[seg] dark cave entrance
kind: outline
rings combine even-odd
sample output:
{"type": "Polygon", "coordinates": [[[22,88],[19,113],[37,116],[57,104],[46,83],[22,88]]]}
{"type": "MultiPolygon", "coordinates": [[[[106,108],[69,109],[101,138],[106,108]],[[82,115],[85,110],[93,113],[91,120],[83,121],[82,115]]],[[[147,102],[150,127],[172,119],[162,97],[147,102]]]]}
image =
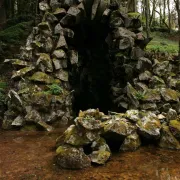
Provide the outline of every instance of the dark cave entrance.
{"type": "Polygon", "coordinates": [[[106,38],[109,32],[109,28],[108,25],[97,20],[92,21],[87,19],[74,27],[75,36],[73,42],[68,42],[78,51],[79,59],[79,63],[80,63],[79,67],[72,67],[70,77],[70,83],[72,87],[75,91],[74,93],[73,108],[74,112],[77,113],[81,110],[85,110],[89,108],[98,108],[103,112],[107,113],[111,106],[111,103],[109,93],[111,77],[110,67],[109,60],[109,53],[108,46],[105,41],[106,38]]]}

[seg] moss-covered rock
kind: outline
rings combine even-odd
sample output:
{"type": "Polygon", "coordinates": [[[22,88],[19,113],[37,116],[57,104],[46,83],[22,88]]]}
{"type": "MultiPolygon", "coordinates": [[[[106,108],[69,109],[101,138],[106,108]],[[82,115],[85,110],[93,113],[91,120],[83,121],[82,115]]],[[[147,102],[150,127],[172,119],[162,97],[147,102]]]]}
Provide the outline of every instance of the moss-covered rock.
{"type": "Polygon", "coordinates": [[[142,101],[147,102],[159,102],[161,99],[160,93],[158,89],[148,89],[143,92],[143,96],[142,101]]]}
{"type": "Polygon", "coordinates": [[[171,132],[176,138],[180,139],[180,121],[176,120],[171,120],[169,124],[169,128],[171,132]]]}
{"type": "Polygon", "coordinates": [[[114,133],[118,135],[119,136],[125,137],[129,135],[134,131],[136,130],[136,127],[127,120],[124,118],[119,117],[117,116],[113,116],[112,119],[107,121],[103,123],[104,125],[104,132],[108,137],[108,134],[114,133]]]}
{"type": "Polygon", "coordinates": [[[154,139],[152,138],[158,139],[160,136],[161,123],[160,122],[156,115],[150,112],[142,112],[140,116],[142,116],[136,124],[138,128],[138,133],[145,138],[150,139],[154,139]]]}
{"type": "Polygon", "coordinates": [[[100,130],[102,127],[101,121],[94,118],[95,117],[89,116],[85,116],[87,117],[77,117],[75,120],[76,124],[81,126],[88,130],[100,130]]]}
{"type": "Polygon", "coordinates": [[[28,73],[34,70],[36,68],[33,66],[29,66],[31,67],[26,67],[17,71],[14,71],[12,77],[11,76],[12,79],[19,78],[24,76],[28,73]]]}
{"type": "Polygon", "coordinates": [[[40,69],[43,71],[49,72],[53,72],[53,67],[51,59],[49,54],[44,53],[40,53],[40,55],[36,63],[36,64],[39,68],[40,69]]]}
{"type": "Polygon", "coordinates": [[[178,102],[179,102],[179,93],[174,90],[167,88],[162,88],[160,92],[161,92],[161,95],[165,101],[170,102],[175,102],[173,101],[178,102]]]}
{"type": "Polygon", "coordinates": [[[37,82],[45,83],[46,84],[50,84],[54,82],[54,78],[50,76],[45,73],[41,72],[37,72],[33,74],[30,78],[30,80],[37,82]]]}
{"type": "Polygon", "coordinates": [[[56,151],[56,161],[59,166],[63,168],[70,169],[80,169],[85,168],[91,166],[91,162],[89,157],[84,153],[82,148],[77,148],[65,145],[61,146],[59,146],[56,151]]]}
{"type": "Polygon", "coordinates": [[[178,140],[174,137],[170,131],[168,126],[164,125],[162,127],[162,131],[160,140],[159,145],[161,148],[174,149],[179,150],[180,148],[180,144],[178,140]]]}
{"type": "Polygon", "coordinates": [[[121,151],[134,151],[138,149],[141,145],[141,141],[139,136],[136,132],[134,133],[133,133],[125,138],[124,142],[123,143],[120,148],[121,151]]]}
{"type": "Polygon", "coordinates": [[[85,133],[82,133],[75,125],[71,125],[64,133],[64,142],[71,145],[78,146],[82,146],[90,143],[90,141],[85,135],[85,133]]]}
{"type": "Polygon", "coordinates": [[[93,142],[91,146],[91,147],[93,151],[90,155],[91,162],[98,164],[105,164],[108,159],[110,158],[111,154],[110,148],[109,147],[106,143],[106,142],[103,138],[99,138],[99,139],[93,142]]]}

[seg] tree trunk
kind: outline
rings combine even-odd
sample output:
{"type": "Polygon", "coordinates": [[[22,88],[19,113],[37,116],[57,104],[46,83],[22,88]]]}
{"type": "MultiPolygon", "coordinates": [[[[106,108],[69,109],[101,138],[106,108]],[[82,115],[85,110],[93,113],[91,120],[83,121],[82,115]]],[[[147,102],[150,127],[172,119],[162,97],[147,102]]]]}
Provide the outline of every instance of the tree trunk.
{"type": "Polygon", "coordinates": [[[153,0],[152,4],[153,2],[152,6],[153,4],[152,13],[150,19],[149,25],[151,28],[152,23],[155,19],[155,12],[156,0],[153,0]]]}
{"type": "Polygon", "coordinates": [[[145,0],[145,7],[146,21],[146,28],[147,38],[149,38],[150,37],[149,32],[149,0],[145,0]]]}
{"type": "Polygon", "coordinates": [[[168,22],[169,30],[169,34],[171,31],[171,17],[170,6],[170,2],[171,1],[167,0],[168,10],[168,22]]]}
{"type": "Polygon", "coordinates": [[[180,62],[180,0],[174,0],[177,12],[178,16],[178,27],[179,41],[179,50],[178,57],[180,62]]]}
{"type": "Polygon", "coordinates": [[[5,26],[6,22],[6,11],[5,4],[5,0],[0,0],[0,29],[1,29],[5,26]]]}
{"type": "Polygon", "coordinates": [[[160,14],[160,23],[159,21],[160,24],[160,28],[162,25],[162,4],[161,0],[159,0],[159,8],[160,12],[159,10],[160,14]]]}
{"type": "Polygon", "coordinates": [[[163,18],[165,22],[166,16],[166,11],[165,13],[166,5],[166,0],[163,0],[164,5],[163,6],[163,18]]]}

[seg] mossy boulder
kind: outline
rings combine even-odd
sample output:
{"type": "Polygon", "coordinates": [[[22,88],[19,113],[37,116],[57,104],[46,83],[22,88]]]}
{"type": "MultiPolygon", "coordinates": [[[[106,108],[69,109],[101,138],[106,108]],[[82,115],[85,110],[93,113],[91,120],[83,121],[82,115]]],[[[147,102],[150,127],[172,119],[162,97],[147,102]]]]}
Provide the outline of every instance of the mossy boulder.
{"type": "Polygon", "coordinates": [[[161,92],[161,95],[165,101],[170,102],[179,102],[179,93],[177,91],[167,88],[162,88],[160,92],[161,92]]]}
{"type": "Polygon", "coordinates": [[[140,116],[140,118],[138,122],[137,121],[136,125],[138,128],[138,133],[145,138],[150,139],[158,139],[160,136],[161,123],[160,122],[156,115],[150,112],[142,112],[140,116]]]}
{"type": "Polygon", "coordinates": [[[36,64],[39,68],[40,69],[43,71],[49,72],[53,72],[53,67],[51,59],[49,54],[44,53],[40,53],[40,55],[36,63],[36,64]]]}
{"type": "Polygon", "coordinates": [[[103,163],[104,165],[109,158],[110,158],[111,154],[110,148],[109,147],[106,143],[106,141],[102,138],[98,139],[98,140],[93,142],[91,146],[91,147],[93,151],[90,155],[91,162],[102,165],[103,163]]]}
{"type": "Polygon", "coordinates": [[[131,120],[131,121],[136,122],[139,120],[139,110],[135,110],[131,109],[133,110],[127,110],[125,114],[125,117],[131,120]]]}
{"type": "Polygon", "coordinates": [[[34,70],[36,68],[33,66],[29,66],[31,67],[26,67],[17,71],[14,71],[12,77],[11,76],[12,79],[19,78],[24,76],[28,73],[34,70]]]}
{"type": "Polygon", "coordinates": [[[165,83],[163,79],[157,76],[153,76],[150,80],[149,85],[150,88],[155,88],[153,89],[159,88],[166,87],[165,83]]]}
{"type": "Polygon", "coordinates": [[[113,116],[112,119],[107,121],[103,123],[104,125],[104,133],[105,133],[107,137],[109,133],[111,137],[111,134],[113,134],[117,136],[120,136],[125,137],[129,135],[134,131],[136,130],[136,127],[132,124],[126,119],[121,117],[115,116],[113,116]]]}
{"type": "Polygon", "coordinates": [[[135,132],[125,138],[124,142],[123,143],[120,148],[121,151],[134,151],[138,149],[141,145],[141,141],[139,135],[135,132]]]}
{"type": "Polygon", "coordinates": [[[67,145],[68,144],[75,146],[82,146],[90,143],[90,141],[85,135],[85,133],[82,133],[75,125],[71,125],[64,133],[64,141],[67,145]]]}
{"type": "Polygon", "coordinates": [[[180,145],[179,141],[175,138],[169,129],[169,127],[165,125],[162,126],[160,141],[159,140],[159,145],[161,148],[174,149],[178,150],[180,149],[180,145]]]}
{"type": "Polygon", "coordinates": [[[101,121],[94,118],[95,117],[89,116],[85,116],[87,117],[78,117],[75,119],[76,125],[79,125],[83,127],[88,130],[100,130],[102,127],[101,121]]]}
{"type": "Polygon", "coordinates": [[[41,72],[37,72],[33,74],[30,78],[30,80],[37,82],[43,83],[46,84],[50,84],[54,82],[54,78],[50,76],[45,73],[41,72]]]}
{"type": "Polygon", "coordinates": [[[159,102],[161,99],[160,93],[158,89],[148,89],[143,92],[143,96],[142,101],[147,102],[159,102]]]}
{"type": "Polygon", "coordinates": [[[68,169],[80,169],[84,168],[89,167],[91,166],[91,162],[89,157],[84,153],[82,148],[78,148],[65,145],[61,146],[59,146],[56,150],[56,162],[60,167],[68,169]]]}
{"type": "Polygon", "coordinates": [[[180,121],[176,120],[171,120],[169,124],[169,128],[171,132],[176,138],[180,139],[180,121]]]}

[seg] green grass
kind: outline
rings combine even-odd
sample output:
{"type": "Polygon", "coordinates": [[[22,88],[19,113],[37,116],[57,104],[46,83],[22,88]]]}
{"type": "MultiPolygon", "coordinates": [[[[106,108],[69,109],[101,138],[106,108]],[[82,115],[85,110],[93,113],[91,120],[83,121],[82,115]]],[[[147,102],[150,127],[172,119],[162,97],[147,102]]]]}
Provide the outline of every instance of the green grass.
{"type": "Polygon", "coordinates": [[[149,51],[164,53],[173,54],[177,54],[178,52],[178,41],[170,40],[171,36],[173,36],[173,34],[171,35],[166,34],[168,33],[153,32],[152,34],[151,32],[151,37],[153,37],[153,40],[147,45],[146,50],[149,51]]]}

